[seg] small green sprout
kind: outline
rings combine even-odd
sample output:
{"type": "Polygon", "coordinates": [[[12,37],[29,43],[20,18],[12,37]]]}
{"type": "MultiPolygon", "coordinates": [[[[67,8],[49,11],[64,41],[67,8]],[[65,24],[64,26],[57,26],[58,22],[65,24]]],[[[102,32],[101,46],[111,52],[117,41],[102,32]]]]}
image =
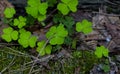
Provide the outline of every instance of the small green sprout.
{"type": "Polygon", "coordinates": [[[49,31],[46,33],[46,37],[51,40],[50,41],[49,43],[52,45],[54,45],[59,44],[57,45],[62,44],[64,43],[64,39],[68,34],[67,30],[64,28],[63,24],[61,24],[57,27],[53,26],[54,27],[51,27],[49,31]]]}
{"type": "Polygon", "coordinates": [[[46,19],[46,15],[48,6],[47,2],[41,3],[40,0],[28,0],[28,6],[26,8],[26,12],[35,18],[36,18],[40,21],[42,21],[46,19]]]}
{"type": "Polygon", "coordinates": [[[95,55],[99,58],[102,58],[104,55],[104,57],[108,57],[108,53],[109,53],[108,49],[103,46],[99,46],[101,47],[97,47],[95,51],[95,55]]]}
{"type": "Polygon", "coordinates": [[[37,46],[37,52],[42,56],[46,54],[51,54],[52,46],[51,45],[47,45],[46,47],[45,42],[46,41],[40,41],[42,42],[38,42],[37,44],[38,48],[37,46]]]}
{"type": "Polygon", "coordinates": [[[77,11],[78,0],[61,0],[62,2],[63,3],[59,3],[57,6],[57,8],[60,12],[61,10],[61,12],[63,15],[67,15],[70,11],[75,12],[77,11]]]}
{"type": "Polygon", "coordinates": [[[19,31],[20,33],[20,38],[18,40],[19,44],[20,44],[25,48],[27,48],[29,45],[31,48],[35,47],[37,39],[37,37],[36,36],[32,36],[31,33],[32,32],[26,31],[23,29],[19,31]]]}
{"type": "Polygon", "coordinates": [[[85,19],[81,22],[77,22],[76,25],[76,31],[79,32],[83,32],[85,34],[90,34],[88,33],[92,32],[92,23],[88,21],[85,19]]]}
{"type": "Polygon", "coordinates": [[[12,18],[16,12],[14,8],[7,8],[4,10],[4,14],[6,18],[12,18]]]}
{"type": "Polygon", "coordinates": [[[3,31],[2,39],[3,39],[8,42],[11,42],[13,40],[17,40],[18,38],[18,31],[12,29],[14,28],[11,27],[7,27],[9,28],[4,28],[3,31]]]}
{"type": "Polygon", "coordinates": [[[18,28],[21,28],[26,25],[26,18],[25,18],[21,16],[20,15],[18,19],[14,19],[14,26],[18,26],[18,28]]]}

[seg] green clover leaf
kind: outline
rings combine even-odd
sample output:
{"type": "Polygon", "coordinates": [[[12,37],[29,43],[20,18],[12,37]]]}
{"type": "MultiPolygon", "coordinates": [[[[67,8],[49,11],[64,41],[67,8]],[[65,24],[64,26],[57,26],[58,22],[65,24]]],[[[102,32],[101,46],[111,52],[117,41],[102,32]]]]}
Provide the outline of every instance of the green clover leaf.
{"type": "Polygon", "coordinates": [[[2,35],[2,39],[6,40],[7,42],[11,42],[12,40],[10,35],[4,34],[2,35]]]}
{"type": "Polygon", "coordinates": [[[35,18],[39,19],[38,20],[38,21],[42,21],[46,19],[46,15],[48,6],[47,2],[45,2],[41,3],[40,0],[28,0],[28,6],[26,8],[26,12],[35,18]]]}
{"type": "Polygon", "coordinates": [[[29,40],[29,44],[31,48],[32,46],[32,48],[36,45],[37,37],[36,36],[32,36],[29,40]]]}
{"type": "Polygon", "coordinates": [[[62,3],[59,3],[57,7],[58,10],[61,11],[61,12],[63,15],[67,15],[69,12],[69,10],[66,4],[62,3]]]}
{"type": "Polygon", "coordinates": [[[45,41],[40,41],[42,42],[38,42],[37,44],[38,48],[37,46],[37,52],[42,56],[46,54],[50,54],[52,49],[52,46],[51,45],[47,45],[45,48],[45,41]]]}
{"type": "Polygon", "coordinates": [[[4,14],[6,18],[12,18],[16,12],[14,8],[7,8],[4,10],[4,14]]]}
{"type": "Polygon", "coordinates": [[[70,0],[68,4],[67,2],[67,4],[69,8],[72,12],[76,12],[77,10],[78,0],[73,0],[75,1],[71,0],[70,0]]]}
{"type": "Polygon", "coordinates": [[[102,58],[103,56],[108,57],[108,53],[109,53],[108,49],[103,46],[99,46],[101,47],[97,47],[95,53],[95,54],[98,58],[102,58]]]}
{"type": "Polygon", "coordinates": [[[85,19],[81,22],[77,22],[76,25],[76,31],[79,32],[83,32],[85,34],[90,34],[88,33],[92,32],[92,23],[88,21],[85,19]]]}
{"type": "Polygon", "coordinates": [[[42,21],[46,19],[46,15],[39,15],[37,19],[39,20],[37,21],[42,21]]]}
{"type": "Polygon", "coordinates": [[[20,15],[18,19],[14,19],[14,26],[18,26],[18,28],[21,28],[26,25],[26,18],[25,18],[21,16],[20,15]]]}
{"type": "Polygon", "coordinates": [[[17,40],[18,38],[18,31],[14,31],[11,33],[11,37],[13,40],[17,40]]]}
{"type": "Polygon", "coordinates": [[[51,45],[47,45],[45,48],[46,55],[47,54],[51,54],[52,46],[51,45]]]}
{"type": "Polygon", "coordinates": [[[23,30],[25,29],[20,29],[22,30],[19,30],[20,34],[20,39],[19,37],[18,43],[22,45],[25,49],[26,48],[29,46],[32,48],[36,46],[37,37],[36,36],[32,36],[31,33],[31,32],[23,30]]]}
{"type": "Polygon", "coordinates": [[[45,15],[47,11],[45,10],[48,8],[48,4],[46,3],[41,3],[39,6],[39,13],[43,15],[45,15]]]}
{"type": "Polygon", "coordinates": [[[8,27],[8,28],[3,29],[2,39],[6,40],[7,42],[11,42],[13,40],[17,40],[18,38],[18,31],[14,30],[13,29],[12,27],[8,27]]]}
{"type": "Polygon", "coordinates": [[[46,37],[51,40],[50,41],[49,43],[52,45],[54,45],[59,44],[57,45],[62,44],[64,43],[64,39],[68,34],[67,30],[64,28],[63,24],[61,24],[57,27],[53,26],[54,27],[51,27],[49,31],[46,33],[46,37]]]}
{"type": "Polygon", "coordinates": [[[63,15],[67,15],[70,11],[75,12],[77,11],[78,0],[61,0],[62,2],[63,3],[59,3],[57,6],[57,8],[63,15]]]}

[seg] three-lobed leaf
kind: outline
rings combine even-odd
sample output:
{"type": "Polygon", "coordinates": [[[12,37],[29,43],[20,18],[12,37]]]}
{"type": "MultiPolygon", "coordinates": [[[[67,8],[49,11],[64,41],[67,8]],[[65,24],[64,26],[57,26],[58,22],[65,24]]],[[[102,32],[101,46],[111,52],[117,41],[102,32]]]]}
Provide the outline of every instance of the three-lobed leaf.
{"type": "Polygon", "coordinates": [[[4,10],[4,14],[6,18],[12,18],[16,12],[14,8],[7,8],[4,10]]]}
{"type": "Polygon", "coordinates": [[[76,12],[77,10],[78,0],[73,0],[75,1],[71,0],[70,0],[68,4],[67,4],[69,8],[72,12],[76,12]]]}
{"type": "Polygon", "coordinates": [[[21,16],[20,15],[18,19],[14,19],[14,24],[12,25],[17,26],[19,27],[17,28],[21,28],[25,26],[26,24],[26,18],[25,18],[21,16]]]}
{"type": "Polygon", "coordinates": [[[108,49],[103,46],[99,46],[101,47],[97,47],[95,53],[95,54],[98,58],[102,58],[104,55],[104,57],[108,57],[108,53],[109,53],[108,49]]]}
{"type": "Polygon", "coordinates": [[[63,3],[59,3],[57,6],[57,8],[63,15],[67,15],[70,11],[75,12],[77,11],[78,0],[61,0],[62,2],[63,3]]]}
{"type": "Polygon", "coordinates": [[[14,31],[11,33],[11,37],[13,40],[17,40],[18,38],[18,33],[19,35],[18,31],[14,31]]]}
{"type": "Polygon", "coordinates": [[[17,40],[18,38],[18,31],[14,30],[13,29],[12,27],[8,27],[8,28],[3,29],[2,39],[6,40],[7,42],[11,42],[13,40],[17,40]]]}
{"type": "Polygon", "coordinates": [[[28,6],[26,8],[26,12],[35,18],[39,19],[38,20],[38,21],[42,21],[46,19],[46,15],[48,6],[48,3],[46,2],[41,3],[41,1],[39,0],[28,0],[28,6]]]}
{"type": "Polygon", "coordinates": [[[37,52],[42,56],[46,54],[50,54],[52,49],[52,46],[50,45],[45,45],[45,41],[41,41],[37,43],[38,48],[37,46],[37,52]]]}
{"type": "Polygon", "coordinates": [[[57,10],[58,8],[59,12],[60,10],[63,15],[67,15],[68,14],[70,10],[68,9],[67,5],[63,3],[59,3],[57,6],[57,10]]]}
{"type": "Polygon", "coordinates": [[[51,27],[49,31],[46,33],[46,37],[51,40],[49,42],[51,45],[62,44],[64,43],[64,39],[68,34],[67,30],[65,29],[63,24],[61,24],[57,27],[53,26],[54,27],[51,27]]]}
{"type": "Polygon", "coordinates": [[[85,19],[81,22],[77,22],[76,25],[76,31],[79,32],[83,32],[85,34],[90,34],[88,33],[92,32],[92,23],[88,21],[85,19]]]}
{"type": "Polygon", "coordinates": [[[32,36],[29,40],[29,44],[31,48],[32,46],[32,48],[36,45],[37,37],[36,36],[32,36]]]}
{"type": "Polygon", "coordinates": [[[24,48],[27,48],[29,46],[32,48],[36,46],[37,38],[36,36],[32,36],[31,33],[32,32],[26,31],[23,29],[22,29],[18,32],[20,32],[20,37],[18,41],[20,45],[21,44],[24,48]]]}
{"type": "Polygon", "coordinates": [[[45,10],[48,8],[48,4],[46,3],[41,3],[39,6],[39,13],[43,15],[45,15],[47,11],[45,10]]]}

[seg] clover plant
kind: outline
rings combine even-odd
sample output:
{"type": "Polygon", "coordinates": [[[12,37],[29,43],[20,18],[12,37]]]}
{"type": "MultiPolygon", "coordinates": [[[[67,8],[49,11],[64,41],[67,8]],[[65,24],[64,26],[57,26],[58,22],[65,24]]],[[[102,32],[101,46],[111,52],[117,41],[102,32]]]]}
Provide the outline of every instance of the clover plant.
{"type": "Polygon", "coordinates": [[[26,12],[35,18],[36,18],[40,21],[42,21],[46,19],[46,15],[48,6],[47,2],[41,2],[41,0],[28,0],[28,3],[27,1],[28,6],[26,8],[26,12]]]}
{"type": "Polygon", "coordinates": [[[88,33],[92,32],[92,23],[85,19],[81,22],[77,22],[76,25],[76,31],[79,32],[83,32],[85,34],[90,34],[88,33]]]}
{"type": "Polygon", "coordinates": [[[67,15],[70,11],[75,12],[77,11],[78,0],[61,0],[62,2],[57,5],[57,9],[64,15],[67,15]]]}
{"type": "Polygon", "coordinates": [[[20,15],[18,19],[14,19],[14,24],[12,25],[17,26],[19,27],[17,28],[21,28],[26,25],[26,18],[25,18],[21,16],[20,15]]]}
{"type": "Polygon", "coordinates": [[[46,37],[51,41],[49,43],[52,45],[54,45],[59,44],[57,45],[62,44],[64,43],[64,41],[65,37],[69,34],[68,33],[66,29],[65,29],[63,24],[59,24],[59,26],[58,27],[52,26],[48,32],[46,33],[46,37]]]}
{"type": "Polygon", "coordinates": [[[27,48],[29,46],[32,48],[36,46],[37,37],[36,36],[32,36],[31,33],[32,32],[26,31],[23,29],[19,31],[20,33],[20,38],[18,40],[19,44],[20,44],[25,48],[27,48]]]}
{"type": "Polygon", "coordinates": [[[68,31],[69,35],[72,35],[74,31],[74,29],[72,29],[74,24],[75,24],[75,22],[73,18],[73,17],[68,16],[62,17],[62,15],[58,14],[54,16],[53,20],[56,24],[61,23],[65,26],[68,31]]]}
{"type": "Polygon", "coordinates": [[[99,46],[101,47],[96,47],[95,54],[98,58],[102,58],[104,55],[104,57],[108,57],[108,53],[109,53],[108,49],[103,46],[99,46]]]}
{"type": "Polygon", "coordinates": [[[50,45],[45,45],[45,41],[40,41],[42,42],[38,42],[37,44],[38,48],[37,46],[37,52],[42,56],[46,54],[51,54],[52,46],[50,45]]]}
{"type": "Polygon", "coordinates": [[[4,14],[6,18],[12,18],[16,12],[15,9],[11,7],[12,8],[8,8],[8,7],[4,10],[4,14]]]}
{"type": "Polygon", "coordinates": [[[18,31],[12,29],[14,28],[11,27],[7,27],[9,28],[4,28],[3,30],[2,39],[3,39],[8,42],[11,42],[13,40],[17,40],[18,38],[18,31]]]}

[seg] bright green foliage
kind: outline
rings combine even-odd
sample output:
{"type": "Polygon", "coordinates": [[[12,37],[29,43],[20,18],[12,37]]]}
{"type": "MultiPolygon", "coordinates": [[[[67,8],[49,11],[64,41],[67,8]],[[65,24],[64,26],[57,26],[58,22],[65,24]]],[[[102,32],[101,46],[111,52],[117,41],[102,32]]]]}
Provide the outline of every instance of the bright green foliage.
{"type": "Polygon", "coordinates": [[[61,0],[62,2],[63,3],[59,3],[57,6],[57,9],[60,11],[62,11],[60,12],[64,15],[66,15],[70,12],[68,11],[76,12],[77,10],[78,0],[61,0]]]}
{"type": "Polygon", "coordinates": [[[55,0],[47,0],[48,4],[48,6],[53,7],[55,3],[56,5],[57,1],[55,0]]]}
{"type": "Polygon", "coordinates": [[[85,19],[81,22],[77,22],[76,25],[76,31],[79,32],[83,32],[85,34],[90,34],[88,33],[92,32],[92,23],[88,21],[85,19]]]}
{"type": "Polygon", "coordinates": [[[21,44],[24,48],[27,48],[29,46],[33,48],[34,47],[35,47],[37,39],[37,37],[36,36],[32,36],[31,33],[32,32],[26,31],[23,29],[19,31],[20,33],[20,37],[18,41],[20,45],[21,44]]]}
{"type": "Polygon", "coordinates": [[[14,19],[14,26],[18,26],[18,28],[21,28],[26,25],[26,18],[25,18],[21,16],[20,15],[18,19],[14,19]]]}
{"type": "Polygon", "coordinates": [[[39,0],[28,0],[28,6],[26,8],[26,12],[35,18],[36,18],[40,21],[42,21],[46,19],[46,15],[48,6],[47,2],[41,3],[41,1],[39,0]]]}
{"type": "Polygon", "coordinates": [[[51,54],[52,46],[51,45],[47,45],[46,47],[45,42],[46,41],[40,41],[42,42],[38,42],[37,44],[38,48],[37,46],[37,52],[42,56],[46,54],[51,54]]]}
{"type": "Polygon", "coordinates": [[[67,30],[64,28],[63,24],[61,24],[57,27],[53,26],[53,28],[52,26],[48,32],[47,32],[46,36],[49,40],[50,38],[50,44],[53,45],[59,44],[57,45],[62,44],[64,43],[64,39],[68,34],[67,30]]]}
{"type": "Polygon", "coordinates": [[[6,18],[12,18],[16,12],[14,8],[7,8],[4,10],[4,14],[6,18]]]}
{"type": "Polygon", "coordinates": [[[101,47],[97,47],[95,53],[95,54],[98,58],[102,58],[104,55],[104,57],[108,57],[108,53],[109,53],[108,49],[103,46],[99,46],[101,47]]]}
{"type": "Polygon", "coordinates": [[[4,29],[3,28],[3,32],[2,39],[6,40],[7,42],[11,42],[13,40],[17,40],[18,38],[18,33],[15,29],[14,31],[13,28],[9,27],[4,29]]]}

